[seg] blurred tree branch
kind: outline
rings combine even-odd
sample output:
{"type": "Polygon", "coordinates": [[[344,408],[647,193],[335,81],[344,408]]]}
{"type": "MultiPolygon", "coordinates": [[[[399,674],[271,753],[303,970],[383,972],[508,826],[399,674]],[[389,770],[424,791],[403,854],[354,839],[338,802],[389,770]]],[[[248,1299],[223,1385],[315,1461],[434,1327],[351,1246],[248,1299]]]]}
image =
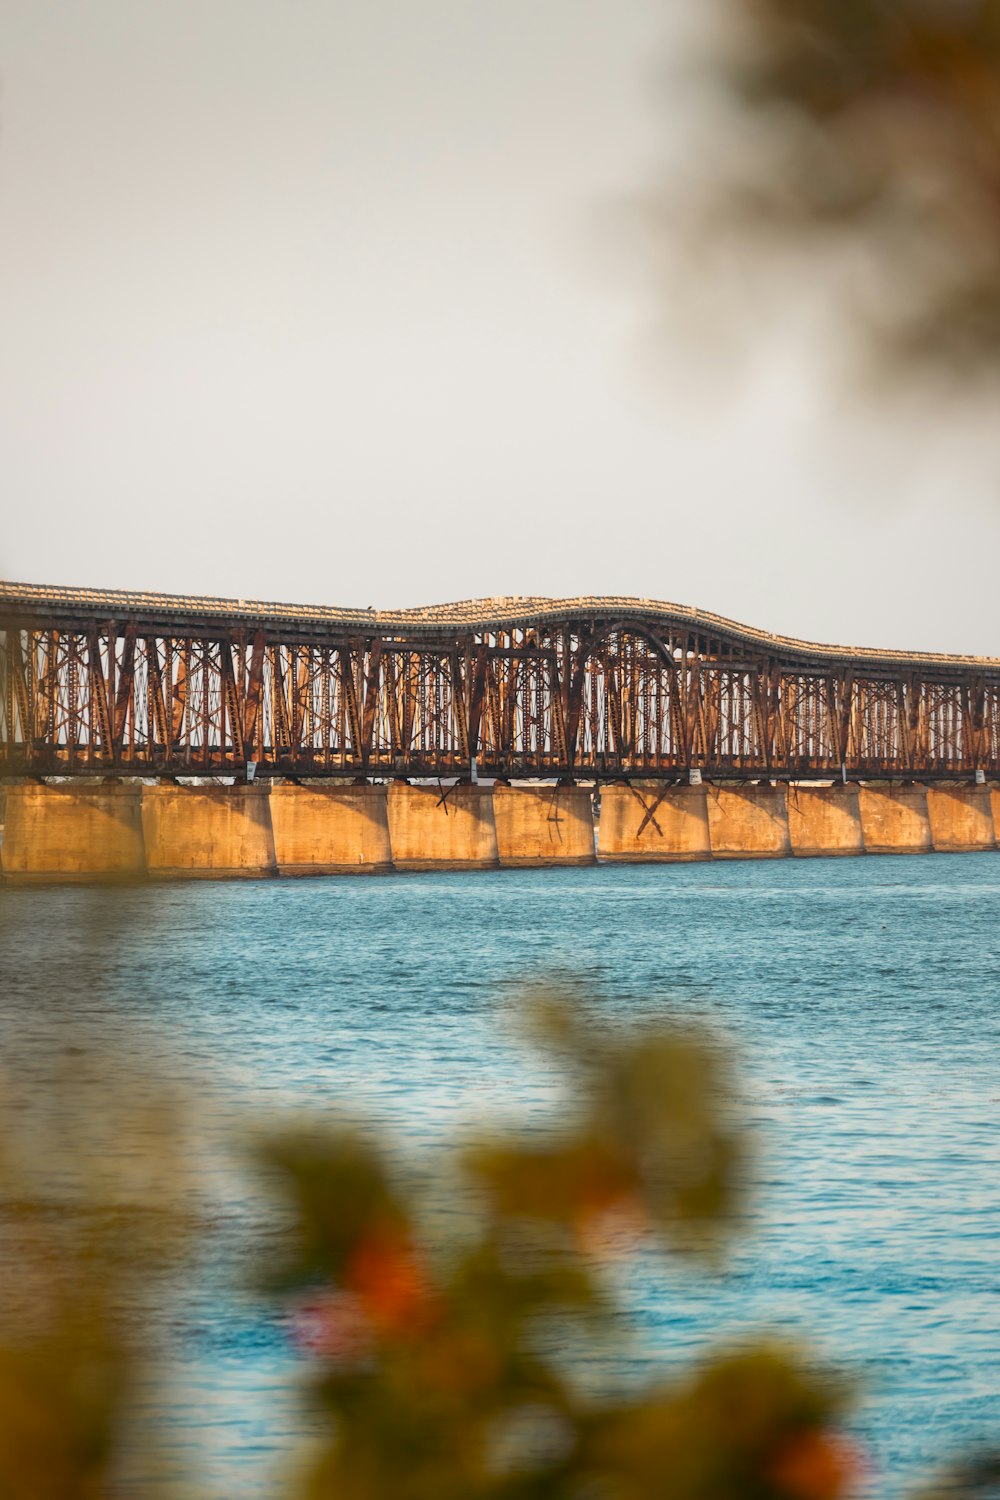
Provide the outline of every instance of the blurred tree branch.
{"type": "Polygon", "coordinates": [[[703,77],[721,104],[721,128],[696,159],[681,213],[671,210],[671,234],[685,221],[697,225],[692,239],[706,250],[694,274],[704,276],[722,250],[746,272],[755,261],[779,264],[791,253],[810,277],[817,278],[872,353],[896,371],[931,372],[969,380],[1000,369],[1000,0],[718,0],[703,77]]]}

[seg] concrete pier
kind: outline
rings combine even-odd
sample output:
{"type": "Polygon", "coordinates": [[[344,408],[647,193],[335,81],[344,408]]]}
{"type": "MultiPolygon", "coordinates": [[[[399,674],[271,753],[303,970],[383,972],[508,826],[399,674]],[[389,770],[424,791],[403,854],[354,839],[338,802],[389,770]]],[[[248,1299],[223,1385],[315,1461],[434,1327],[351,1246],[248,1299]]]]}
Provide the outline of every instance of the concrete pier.
{"type": "Polygon", "coordinates": [[[387,789],[385,785],[276,785],[270,792],[270,808],[275,858],[280,875],[308,875],[342,873],[384,873],[393,868],[387,814],[387,789]]]}
{"type": "Polygon", "coordinates": [[[141,787],[135,783],[78,782],[63,784],[22,783],[6,787],[2,867],[4,876],[16,881],[86,881],[142,878],[146,868],[141,817],[141,787]]]}
{"type": "Polygon", "coordinates": [[[589,788],[577,786],[511,786],[498,783],[493,790],[493,806],[499,861],[502,866],[529,866],[582,865],[595,863],[595,847],[592,796],[589,788]]]}
{"type": "Polygon", "coordinates": [[[864,850],[869,853],[921,853],[931,851],[932,845],[926,787],[921,785],[889,786],[865,785],[859,789],[859,802],[864,850]]]}
{"type": "Polygon", "coordinates": [[[733,786],[707,786],[707,808],[711,853],[713,858],[776,858],[791,854],[785,787],[766,784],[733,786]]]}
{"type": "Polygon", "coordinates": [[[598,858],[610,861],[685,861],[707,859],[711,854],[705,786],[666,786],[650,782],[627,784],[613,784],[602,788],[598,838],[598,858]]]}
{"type": "Polygon", "coordinates": [[[259,878],[276,874],[276,865],[267,787],[239,784],[207,787],[161,784],[144,788],[142,803],[142,821],[148,872],[153,878],[259,878]]]}
{"type": "MultiPolygon", "coordinates": [[[[5,785],[6,821],[0,853],[0,871],[10,881],[79,881],[154,878],[224,878],[474,868],[587,865],[595,861],[593,799],[590,787],[551,784],[430,786],[409,784],[189,785],[81,780],[70,782],[13,782],[5,785]]],[[[1000,786],[893,784],[837,785],[673,785],[644,781],[603,787],[596,859],[609,862],[650,862],[996,849],[1000,844],[1000,786]]]]}
{"type": "Polygon", "coordinates": [[[787,808],[789,832],[792,853],[797,856],[844,855],[861,854],[864,848],[857,786],[808,787],[790,783],[787,790],[787,808]]]}
{"type": "Polygon", "coordinates": [[[997,846],[991,803],[990,790],[985,786],[954,785],[950,786],[927,786],[927,802],[933,849],[943,852],[991,849],[997,846]]]}
{"type": "Polygon", "coordinates": [[[397,781],[389,784],[387,801],[388,822],[393,864],[398,869],[413,870],[449,868],[490,868],[498,866],[498,849],[491,788],[477,785],[419,786],[397,781]]]}

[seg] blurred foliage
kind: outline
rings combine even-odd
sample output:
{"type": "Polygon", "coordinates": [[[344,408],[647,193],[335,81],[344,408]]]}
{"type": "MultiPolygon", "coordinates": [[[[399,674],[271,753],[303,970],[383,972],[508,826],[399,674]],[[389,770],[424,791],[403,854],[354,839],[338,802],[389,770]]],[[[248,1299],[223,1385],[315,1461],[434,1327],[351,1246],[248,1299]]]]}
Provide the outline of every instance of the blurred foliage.
{"type": "Polygon", "coordinates": [[[4,1500],[92,1500],[118,1493],[131,1468],[150,1473],[160,1462],[135,1427],[137,1394],[155,1361],[155,1307],[167,1271],[183,1262],[185,1229],[171,1207],[178,1179],[174,1115],[166,1100],[140,1074],[108,1077],[92,1053],[71,1041],[63,1028],[63,1045],[54,1053],[32,1046],[0,1062],[0,1497],[4,1500]]]}
{"type": "Polygon", "coordinates": [[[922,1492],[921,1500],[996,1500],[1000,1493],[1000,1452],[984,1452],[965,1460],[944,1471],[933,1485],[922,1492]]]}
{"type": "Polygon", "coordinates": [[[666,1251],[717,1257],[742,1208],[747,1143],[723,1048],[705,1037],[659,1031],[613,1039],[566,1006],[553,1003],[539,1009],[544,1038],[559,1054],[575,1087],[576,1104],[547,1131],[472,1144],[460,1153],[473,1228],[425,1241],[420,1206],[363,1136],[345,1131],[294,1131],[264,1147],[263,1164],[292,1207],[294,1228],[270,1268],[269,1286],[287,1305],[295,1336],[314,1362],[309,1395],[328,1433],[305,1487],[307,1500],[346,1495],[358,1500],[473,1500],[477,1497],[631,1500],[647,1497],[833,1500],[851,1487],[856,1461],[834,1429],[846,1392],[793,1351],[767,1348],[711,1359],[687,1381],[625,1395],[589,1387],[573,1367],[574,1325],[584,1323],[588,1364],[614,1371],[606,1353],[622,1330],[604,1260],[647,1240],[666,1251]]]}
{"type": "MultiPolygon", "coordinates": [[[[610,1030],[578,1007],[550,1000],[535,1006],[536,1031],[562,1067],[568,1099],[544,1126],[458,1146],[447,1213],[440,1210],[441,1180],[398,1150],[384,1151],[368,1131],[327,1122],[268,1134],[256,1154],[261,1175],[281,1201],[258,1275],[268,1304],[278,1307],[300,1352],[317,1441],[288,1493],[312,1500],[837,1500],[857,1489],[860,1458],[840,1429],[851,1391],[809,1352],[766,1343],[706,1354],[683,1374],[622,1379],[628,1322],[616,1298],[622,1256],[699,1258],[712,1270],[743,1223],[748,1142],[726,1049],[711,1036],[678,1030],[610,1030]]],[[[156,1320],[170,1307],[170,1276],[187,1265],[189,1183],[181,1168],[177,1114],[135,1066],[107,1071],[87,1049],[69,1044],[53,1062],[0,1066],[0,1500],[104,1500],[170,1490],[158,1439],[172,1440],[158,1397],[156,1320]]],[[[944,1476],[926,1500],[995,1493],[997,1460],[985,1455],[944,1476]]]]}
{"type": "Polygon", "coordinates": [[[914,369],[995,370],[1000,362],[1000,0],[719,0],[709,74],[734,114],[712,153],[696,163],[706,233],[739,251],[804,251],[808,271],[847,294],[840,307],[861,321],[879,354],[895,356],[914,369]]]}

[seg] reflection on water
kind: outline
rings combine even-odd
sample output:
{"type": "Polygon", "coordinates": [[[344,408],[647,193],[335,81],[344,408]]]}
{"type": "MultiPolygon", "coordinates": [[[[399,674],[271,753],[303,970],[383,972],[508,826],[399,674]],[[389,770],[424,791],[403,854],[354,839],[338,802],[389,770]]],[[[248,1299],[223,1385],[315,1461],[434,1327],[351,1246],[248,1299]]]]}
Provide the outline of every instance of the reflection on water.
{"type": "Polygon", "coordinates": [[[638,1015],[706,1016],[740,1041],[761,1148],[757,1207],[749,1233],[722,1279],[667,1271],[651,1254],[622,1267],[623,1292],[642,1335],[633,1361],[686,1359],[694,1346],[760,1326],[810,1333],[825,1353],[863,1376],[867,1394],[857,1422],[890,1489],[950,1451],[1000,1433],[996,1356],[1000,1302],[995,1266],[1000,1217],[998,1161],[1000,858],[988,855],[606,868],[141,888],[107,895],[77,889],[0,891],[0,1037],[7,1060],[73,1025],[115,1065],[138,1049],[162,1078],[191,1086],[200,1144],[194,1190],[210,1214],[211,1232],[166,1328],[175,1456],[209,1472],[209,1493],[273,1494],[276,1468],[302,1422],[287,1387],[296,1366],[283,1329],[257,1308],[246,1291],[261,1206],[232,1146],[245,1118],[290,1107],[345,1105],[401,1130],[405,1150],[444,1140],[471,1116],[545,1113],[556,1087],[543,1062],[523,1049],[508,1022],[517,986],[541,973],[570,972],[599,996],[602,1021],[611,1029],[638,1015]]]}

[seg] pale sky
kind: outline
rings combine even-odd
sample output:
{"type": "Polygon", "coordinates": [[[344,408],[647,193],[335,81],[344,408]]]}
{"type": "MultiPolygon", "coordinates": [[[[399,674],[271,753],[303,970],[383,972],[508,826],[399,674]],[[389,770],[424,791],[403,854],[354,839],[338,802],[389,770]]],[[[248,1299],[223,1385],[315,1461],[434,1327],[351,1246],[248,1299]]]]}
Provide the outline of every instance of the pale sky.
{"type": "Polygon", "coordinates": [[[706,365],[667,319],[622,205],[652,184],[662,158],[685,158],[686,105],[652,84],[684,7],[675,0],[0,0],[0,575],[30,581],[388,607],[491,594],[631,593],[698,605],[764,628],[824,640],[1000,654],[996,585],[1000,518],[1000,454],[992,424],[961,408],[860,416],[831,402],[818,372],[824,352],[761,309],[761,355],[734,375],[722,356],[706,365]]]}

